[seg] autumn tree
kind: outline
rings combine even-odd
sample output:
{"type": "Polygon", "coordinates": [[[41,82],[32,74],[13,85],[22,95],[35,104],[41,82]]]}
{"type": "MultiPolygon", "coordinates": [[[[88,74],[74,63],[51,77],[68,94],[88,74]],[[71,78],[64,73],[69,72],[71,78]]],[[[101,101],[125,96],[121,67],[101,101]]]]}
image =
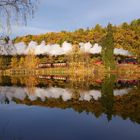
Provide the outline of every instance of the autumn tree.
{"type": "Polygon", "coordinates": [[[18,60],[16,56],[13,56],[11,60],[11,68],[14,68],[12,69],[17,68],[18,68],[18,60]]]}
{"type": "Polygon", "coordinates": [[[19,68],[24,68],[25,66],[25,58],[23,57],[21,57],[19,61],[19,68]]]}
{"type": "Polygon", "coordinates": [[[67,58],[66,58],[68,63],[69,63],[72,69],[75,70],[76,70],[77,66],[79,66],[81,62],[80,55],[81,52],[80,51],[79,45],[77,44],[76,44],[72,46],[72,51],[67,54],[67,58]]]}
{"type": "Polygon", "coordinates": [[[28,54],[26,55],[25,60],[25,67],[28,69],[32,69],[37,67],[39,61],[37,57],[35,56],[34,51],[35,50],[30,50],[28,54]]]}
{"type": "Polygon", "coordinates": [[[97,24],[94,29],[93,31],[94,35],[93,33],[94,42],[99,43],[100,43],[100,42],[104,35],[104,29],[100,26],[102,25],[97,24]]]}
{"type": "Polygon", "coordinates": [[[3,59],[4,58],[0,57],[0,69],[4,68],[2,67],[3,63],[3,59]]]}

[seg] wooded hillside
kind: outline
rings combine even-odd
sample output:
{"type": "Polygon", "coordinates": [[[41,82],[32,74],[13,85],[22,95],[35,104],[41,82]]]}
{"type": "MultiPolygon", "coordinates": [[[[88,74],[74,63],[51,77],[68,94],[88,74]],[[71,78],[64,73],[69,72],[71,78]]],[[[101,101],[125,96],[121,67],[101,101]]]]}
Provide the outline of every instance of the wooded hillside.
{"type": "MultiPolygon", "coordinates": [[[[38,35],[29,35],[15,38],[14,41],[16,43],[20,42],[24,42],[27,44],[31,41],[35,41],[39,43],[44,40],[47,44],[53,44],[58,43],[56,44],[61,44],[65,41],[75,44],[82,42],[91,42],[92,44],[101,42],[103,37],[105,36],[107,32],[107,28],[105,27],[103,27],[98,24],[93,28],[81,29],[71,32],[64,31],[58,32],[52,32],[44,34],[38,35]]],[[[126,22],[118,26],[113,26],[114,32],[113,32],[115,43],[114,41],[115,46],[113,47],[122,48],[123,48],[132,52],[134,55],[139,56],[140,56],[140,19],[136,19],[138,20],[134,20],[130,23],[126,23],[126,22]]]]}

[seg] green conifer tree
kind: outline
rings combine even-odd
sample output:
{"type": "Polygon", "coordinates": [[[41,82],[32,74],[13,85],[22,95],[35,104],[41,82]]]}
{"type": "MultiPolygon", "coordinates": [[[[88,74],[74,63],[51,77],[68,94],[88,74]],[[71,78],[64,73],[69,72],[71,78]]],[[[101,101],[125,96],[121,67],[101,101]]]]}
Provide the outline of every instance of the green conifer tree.
{"type": "Polygon", "coordinates": [[[107,32],[106,36],[102,39],[102,44],[101,42],[102,48],[102,59],[104,63],[106,69],[110,71],[111,70],[115,69],[115,65],[114,52],[114,41],[113,32],[113,28],[111,24],[108,24],[107,28],[107,32]]]}

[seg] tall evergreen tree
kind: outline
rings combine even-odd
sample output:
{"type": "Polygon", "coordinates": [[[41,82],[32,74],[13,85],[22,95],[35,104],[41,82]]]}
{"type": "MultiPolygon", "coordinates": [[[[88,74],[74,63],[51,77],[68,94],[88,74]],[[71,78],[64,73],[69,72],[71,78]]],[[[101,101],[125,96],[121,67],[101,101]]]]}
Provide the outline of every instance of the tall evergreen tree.
{"type": "Polygon", "coordinates": [[[107,70],[111,70],[115,69],[115,65],[114,52],[114,41],[113,32],[113,28],[111,24],[108,24],[107,29],[107,33],[105,37],[103,39],[101,44],[102,46],[102,59],[104,63],[105,67],[107,70]]]}

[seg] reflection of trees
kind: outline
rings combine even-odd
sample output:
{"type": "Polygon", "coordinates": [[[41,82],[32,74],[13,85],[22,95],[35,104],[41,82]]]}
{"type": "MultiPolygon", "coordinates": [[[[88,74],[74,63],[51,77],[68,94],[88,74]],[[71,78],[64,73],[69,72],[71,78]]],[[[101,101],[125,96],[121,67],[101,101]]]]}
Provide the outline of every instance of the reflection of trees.
{"type": "Polygon", "coordinates": [[[29,77],[11,77],[11,83],[12,85],[23,86],[23,85],[26,86],[29,94],[34,94],[36,86],[38,85],[38,81],[36,77],[32,76],[27,76],[29,77]]]}
{"type": "Polygon", "coordinates": [[[134,90],[134,91],[128,94],[124,95],[121,97],[116,97],[115,102],[114,111],[115,109],[114,115],[118,115],[122,117],[122,118],[126,120],[127,119],[129,118],[131,121],[136,122],[140,124],[140,110],[139,112],[140,108],[140,95],[138,90],[134,90]]]}
{"type": "Polygon", "coordinates": [[[31,95],[35,93],[35,89],[37,84],[38,84],[38,82],[36,78],[37,77],[30,76],[29,77],[25,79],[25,84],[28,90],[28,93],[31,95]]]}
{"type": "Polygon", "coordinates": [[[94,77],[94,75],[88,75],[84,74],[82,75],[74,74],[70,76],[71,82],[70,80],[68,84],[67,82],[67,87],[72,91],[73,95],[73,97],[78,98],[79,98],[80,94],[81,94],[86,91],[90,91],[88,90],[92,89],[92,87],[96,86],[96,84],[94,80],[95,80],[94,77]]]}
{"type": "Polygon", "coordinates": [[[80,112],[85,112],[94,114],[97,118],[103,114],[107,114],[108,119],[111,119],[111,116],[114,115],[116,116],[117,115],[121,117],[125,120],[129,118],[132,122],[136,122],[140,124],[140,95],[138,91],[132,91],[134,92],[121,96],[113,97],[109,97],[112,95],[107,96],[112,100],[109,104],[103,106],[103,104],[101,100],[97,101],[93,99],[90,102],[86,101],[79,101],[79,99],[73,99],[68,101],[64,101],[60,98],[61,99],[46,98],[46,101],[43,102],[39,99],[38,99],[34,101],[30,101],[30,99],[26,98],[25,100],[15,99],[15,102],[20,104],[33,105],[44,106],[52,108],[57,108],[66,109],[71,108],[75,110],[77,112],[82,113],[80,112]],[[111,109],[111,111],[110,111],[106,109],[111,109]],[[114,98],[113,100],[111,99],[114,98]]]}
{"type": "Polygon", "coordinates": [[[107,76],[106,76],[102,85],[102,91],[101,89],[102,93],[101,102],[106,111],[107,116],[108,120],[111,120],[112,116],[113,109],[114,103],[114,96],[113,92],[115,80],[115,76],[113,75],[109,75],[107,76]]]}
{"type": "MultiPolygon", "coordinates": [[[[98,101],[93,99],[93,98],[89,101],[84,100],[80,101],[79,98],[80,94],[84,91],[88,91],[91,83],[94,81],[90,82],[86,76],[86,78],[88,82],[86,84],[86,80],[81,82],[76,80],[68,83],[64,82],[53,81],[49,80],[48,83],[52,82],[50,86],[59,87],[71,89],[72,93],[73,91],[73,96],[71,100],[65,101],[64,102],[62,98],[57,99],[53,98],[46,98],[46,100],[42,102],[41,98],[37,98],[36,100],[32,101],[28,98],[23,99],[25,100],[16,99],[14,98],[13,100],[18,103],[21,104],[33,105],[44,106],[54,108],[60,108],[64,109],[68,108],[72,108],[77,112],[81,113],[82,112],[92,113],[93,114],[97,117],[101,116],[101,114],[105,113],[110,121],[112,116],[112,115],[116,115],[120,116],[124,119],[128,118],[134,122],[140,123],[140,95],[139,93],[140,89],[140,85],[137,86],[127,94],[126,95],[118,96],[114,96],[113,93],[113,89],[115,80],[115,76],[109,75],[105,79],[103,84],[102,85],[102,96],[98,101]]],[[[29,76],[31,77],[20,77],[20,78],[16,80],[12,80],[14,84],[19,83],[17,84],[22,85],[27,86],[29,95],[30,94],[34,94],[35,86],[40,84],[39,83],[38,79],[34,77],[29,76]]],[[[4,77],[0,78],[8,85],[10,83],[8,82],[10,78],[2,78],[4,77]]],[[[43,83],[46,81],[42,81],[43,83]]],[[[95,88],[96,87],[92,88],[95,89],[95,88]]]]}
{"type": "Polygon", "coordinates": [[[0,85],[4,85],[5,86],[6,85],[7,86],[11,85],[11,80],[9,76],[0,76],[0,85]]]}
{"type": "Polygon", "coordinates": [[[37,0],[0,0],[0,27],[2,27],[4,31],[6,28],[8,32],[11,28],[11,22],[12,22],[16,23],[15,22],[19,24],[26,24],[27,20],[28,17],[32,15],[33,15],[35,9],[35,5],[37,0]],[[5,25],[7,26],[4,26],[5,25]]]}

